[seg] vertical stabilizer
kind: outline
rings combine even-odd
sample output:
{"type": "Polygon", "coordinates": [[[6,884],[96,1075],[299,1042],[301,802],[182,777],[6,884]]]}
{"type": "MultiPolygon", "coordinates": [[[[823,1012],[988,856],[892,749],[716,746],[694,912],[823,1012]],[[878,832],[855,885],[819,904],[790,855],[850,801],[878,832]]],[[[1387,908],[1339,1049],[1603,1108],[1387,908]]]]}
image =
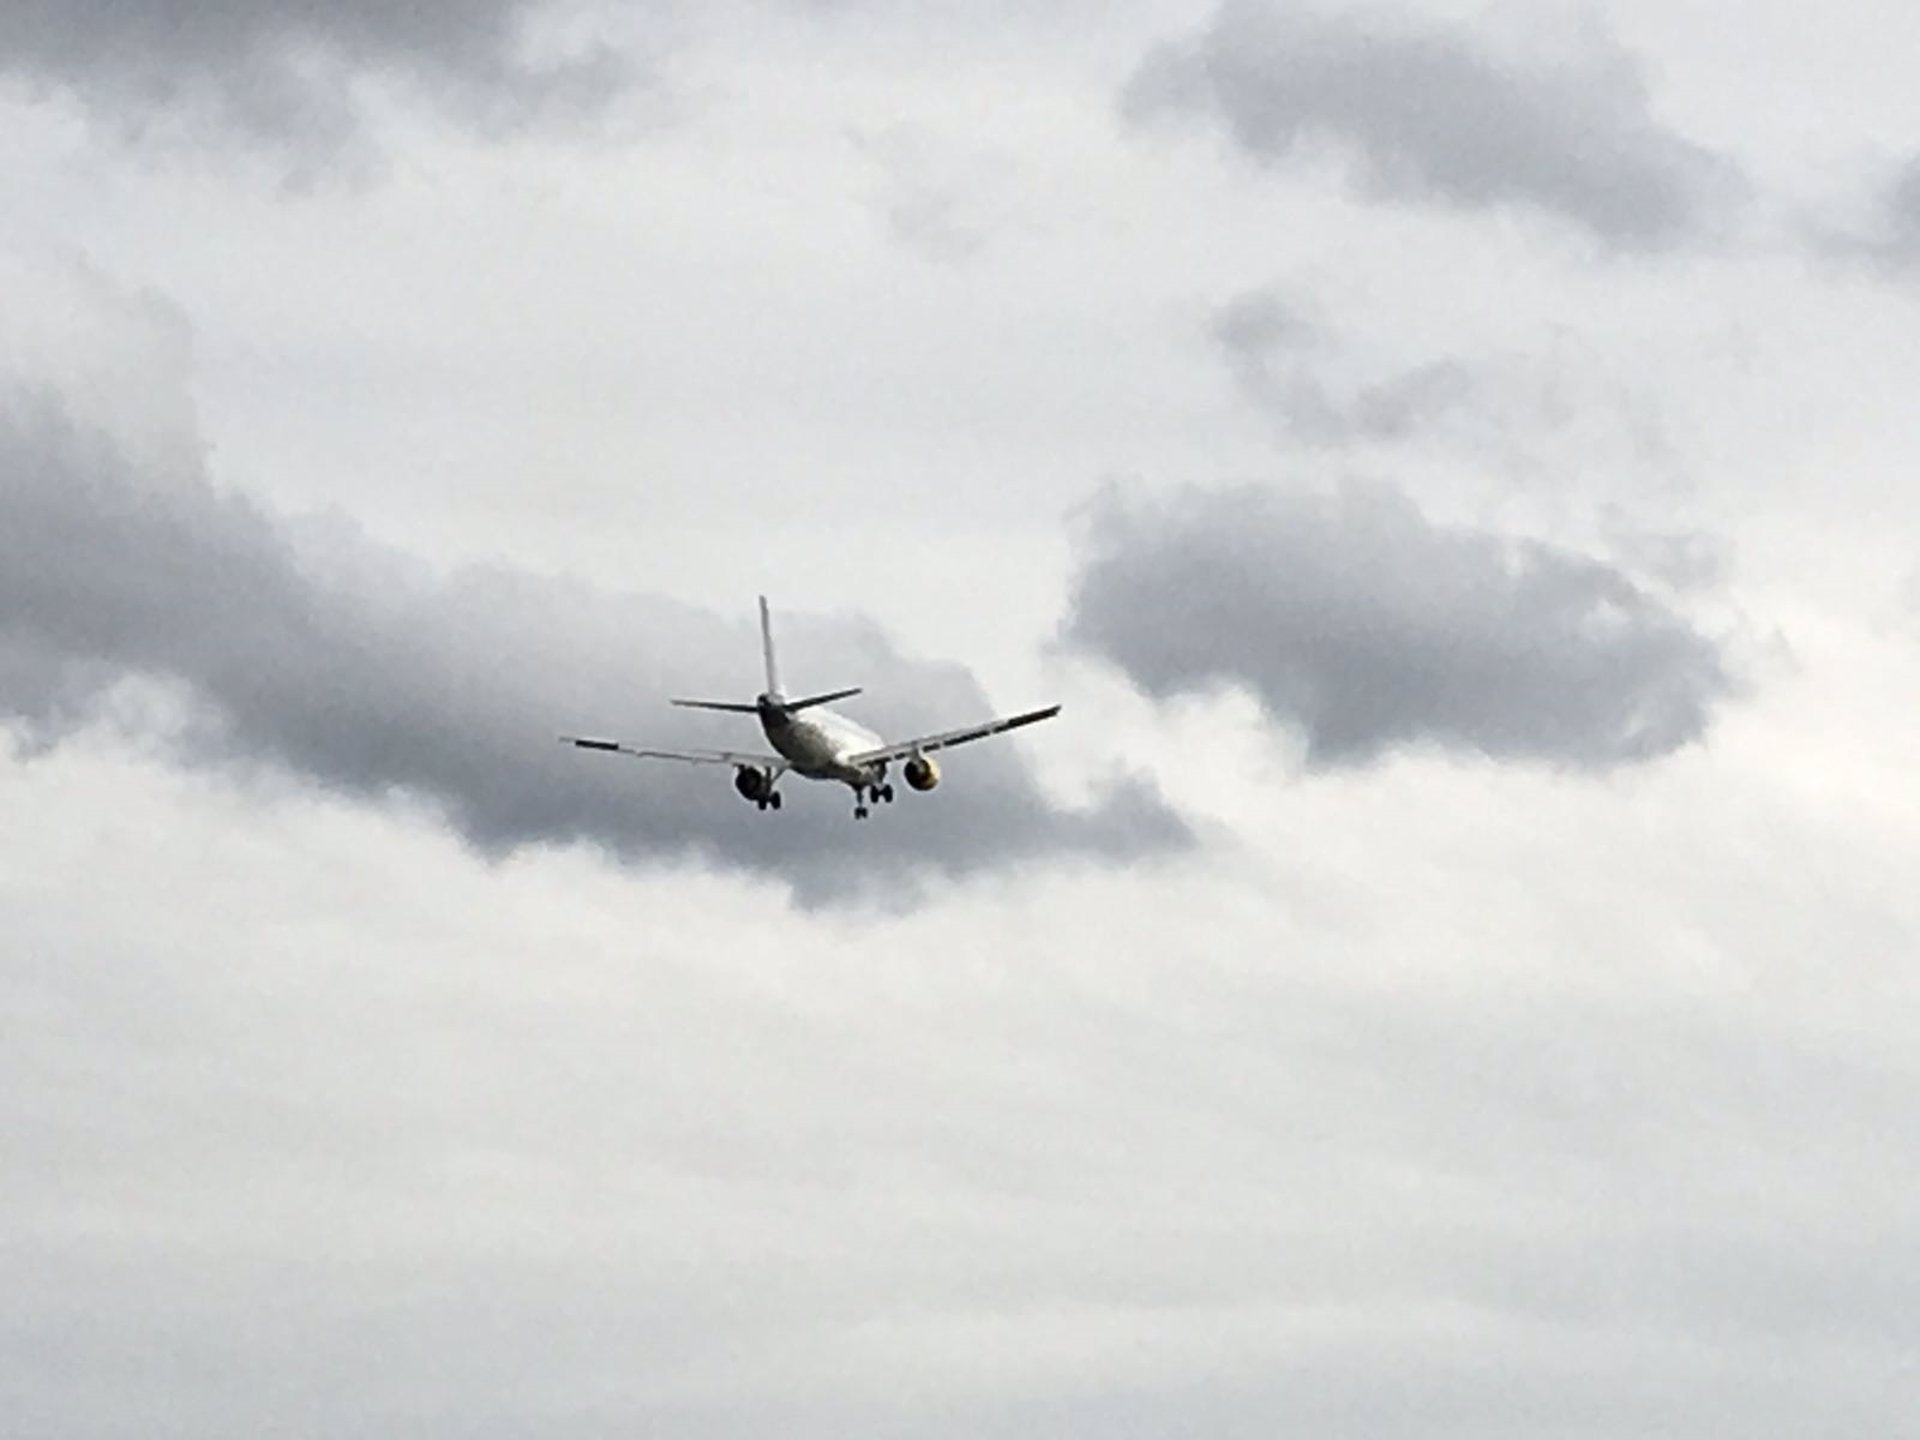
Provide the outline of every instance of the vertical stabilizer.
{"type": "Polygon", "coordinates": [[[759,612],[767,694],[777,699],[784,697],[779,678],[767,599],[762,594],[759,598],[759,612]]]}

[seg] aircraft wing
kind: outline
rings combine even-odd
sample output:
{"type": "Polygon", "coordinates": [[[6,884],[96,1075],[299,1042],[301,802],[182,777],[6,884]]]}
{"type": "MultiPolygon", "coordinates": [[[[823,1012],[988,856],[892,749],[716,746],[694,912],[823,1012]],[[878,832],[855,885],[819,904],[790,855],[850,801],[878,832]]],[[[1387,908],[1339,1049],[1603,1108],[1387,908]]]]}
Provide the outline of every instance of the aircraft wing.
{"type": "Polygon", "coordinates": [[[635,747],[612,740],[562,736],[559,743],[587,750],[618,754],[636,758],[676,760],[685,763],[742,766],[768,770],[777,776],[789,768],[789,762],[782,757],[764,754],[724,751],[675,750],[635,747]]]}
{"type": "Polygon", "coordinates": [[[891,744],[849,757],[849,763],[858,765],[886,762],[927,753],[989,737],[1052,718],[1060,712],[1061,706],[1057,704],[1011,717],[1004,717],[963,728],[891,744]]]}

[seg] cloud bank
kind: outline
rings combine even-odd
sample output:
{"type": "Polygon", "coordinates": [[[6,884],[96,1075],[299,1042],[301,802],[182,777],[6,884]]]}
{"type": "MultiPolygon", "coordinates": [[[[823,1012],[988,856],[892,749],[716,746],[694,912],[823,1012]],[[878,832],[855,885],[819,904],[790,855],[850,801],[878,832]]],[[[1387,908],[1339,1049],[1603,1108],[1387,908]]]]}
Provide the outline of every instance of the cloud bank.
{"type": "Polygon", "coordinates": [[[1622,250],[1650,250],[1674,245],[1703,233],[1734,175],[1731,165],[1657,121],[1639,64],[1614,48],[1580,64],[1529,65],[1497,53],[1468,29],[1374,16],[1227,0],[1198,36],[1156,48],[1136,70],[1123,95],[1123,111],[1136,120],[1169,114],[1219,122],[1240,151],[1261,165],[1277,166],[1327,146],[1348,162],[1359,188],[1378,197],[1472,210],[1514,206],[1552,216],[1622,250]]]}
{"type": "MultiPolygon", "coordinates": [[[[1187,828],[1147,786],[1122,780],[1091,809],[1061,808],[1042,794],[1012,739],[955,751],[947,784],[854,825],[838,788],[801,786],[784,812],[762,816],[733,795],[726,769],[636,762],[561,749],[557,733],[609,733],[653,743],[764,750],[748,718],[688,715],[664,706],[670,692],[749,697],[759,688],[758,641],[747,596],[737,622],[656,596],[624,595],[497,566],[437,573],[336,516],[289,521],[211,482],[191,445],[132,445],[52,390],[0,383],[0,723],[31,751],[104,718],[158,739],[177,761],[228,772],[281,774],[353,799],[408,801],[442,817],[469,845],[496,856],[526,845],[592,843],[625,861],[696,860],[788,882],[804,902],[913,891],[918,877],[963,874],[1048,855],[1126,860],[1182,846],[1187,828]]],[[[995,712],[965,669],[907,659],[869,622],[786,618],[782,656],[793,685],[867,684],[874,694],[854,712],[891,735],[945,729],[995,712]]]]}
{"type": "Polygon", "coordinates": [[[467,118],[493,126],[525,123],[548,115],[598,107],[635,75],[632,66],[607,44],[554,44],[564,18],[551,0],[242,0],[214,5],[161,0],[19,0],[0,8],[0,78],[63,90],[80,98],[97,120],[136,134],[162,116],[208,123],[217,131],[282,144],[338,144],[359,128],[364,97],[357,88],[368,77],[394,79],[423,90],[467,118]]]}
{"type": "Polygon", "coordinates": [[[1430,522],[1406,496],[1386,486],[1350,485],[1329,497],[1255,488],[1186,492],[1156,503],[1127,503],[1109,495],[1097,511],[1063,631],[1069,643],[1110,662],[1156,699],[1233,683],[1248,686],[1272,718],[1301,732],[1310,769],[1362,765],[1394,750],[1421,746],[1593,770],[1653,759],[1700,739],[1736,685],[1720,646],[1621,570],[1573,551],[1430,522]]]}

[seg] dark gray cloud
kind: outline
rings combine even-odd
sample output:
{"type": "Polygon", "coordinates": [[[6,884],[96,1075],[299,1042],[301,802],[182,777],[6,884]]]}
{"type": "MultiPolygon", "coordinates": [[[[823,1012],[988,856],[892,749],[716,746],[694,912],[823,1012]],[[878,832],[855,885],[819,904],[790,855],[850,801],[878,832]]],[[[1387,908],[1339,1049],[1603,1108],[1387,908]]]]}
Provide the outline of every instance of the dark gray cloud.
{"type": "Polygon", "coordinates": [[[1656,120],[1641,66],[1628,54],[1610,47],[1582,63],[1529,66],[1495,52],[1467,29],[1366,15],[1226,0],[1205,30],[1190,40],[1160,46],[1138,68],[1122,97],[1126,112],[1137,119],[1172,111],[1218,119],[1241,150],[1261,164],[1277,164],[1327,145],[1351,163],[1361,187],[1379,196],[1469,208],[1518,206],[1554,215],[1621,249],[1657,249],[1696,235],[1710,222],[1723,191],[1737,183],[1733,167],[1656,120]]]}
{"type": "Polygon", "coordinates": [[[552,0],[235,0],[201,4],[175,0],[16,0],[0,9],[0,77],[63,89],[81,98],[97,118],[135,134],[160,115],[205,122],[276,142],[337,143],[354,133],[360,118],[356,83],[370,73],[396,77],[426,89],[468,118],[494,127],[599,107],[634,74],[610,46],[543,46],[541,28],[555,15],[552,0]]]}
{"type": "Polygon", "coordinates": [[[1312,768],[1363,764],[1392,749],[1422,745],[1594,769],[1654,758],[1703,737],[1716,706],[1736,688],[1718,645],[1619,569],[1568,550],[1434,523],[1397,490],[1352,485],[1329,497],[1253,488],[1185,492],[1159,503],[1128,504],[1110,496],[1097,509],[1065,628],[1068,641],[1117,665],[1150,695],[1165,697],[1222,684],[1246,684],[1274,718],[1300,728],[1312,768]]]}
{"type": "Polygon", "coordinates": [[[1325,371],[1327,333],[1278,295],[1257,290],[1234,298],[1214,313],[1208,329],[1245,396],[1299,440],[1330,446],[1405,440],[1434,426],[1474,401],[1480,382],[1470,365],[1455,359],[1428,362],[1378,378],[1347,385],[1336,384],[1325,371]]]}
{"type": "MultiPolygon", "coordinates": [[[[0,712],[28,747],[50,745],[103,714],[163,734],[173,754],[197,765],[286,774],[343,795],[413,801],[442,815],[470,844],[495,855],[526,845],[590,842],[625,860],[694,858],[789,881],[808,902],[905,887],[927,872],[961,873],[1048,853],[1122,860],[1182,845],[1187,830],[1148,787],[1124,781],[1091,810],[1061,810],[1042,796],[1012,741],[955,751],[948,785],[853,825],[845,791],[800,785],[780,815],[759,815],[731,793],[729,771],[588,755],[557,746],[556,733],[614,733],[646,741],[763,750],[750,719],[669,711],[669,692],[749,698],[759,687],[756,629],[687,606],[489,567],[438,575],[375,543],[343,519],[285,523],[197,475],[148,474],[44,398],[0,406],[0,712]]],[[[817,688],[860,682],[875,690],[862,717],[895,734],[925,733],[991,714],[989,702],[965,669],[908,660],[867,622],[791,620],[783,629],[789,683],[817,688]]]]}

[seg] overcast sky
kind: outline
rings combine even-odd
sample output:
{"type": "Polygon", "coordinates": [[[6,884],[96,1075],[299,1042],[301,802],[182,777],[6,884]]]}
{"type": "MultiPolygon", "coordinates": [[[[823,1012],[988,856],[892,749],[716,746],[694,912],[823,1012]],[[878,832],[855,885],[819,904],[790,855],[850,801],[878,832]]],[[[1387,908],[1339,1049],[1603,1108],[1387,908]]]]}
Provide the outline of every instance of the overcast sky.
{"type": "Polygon", "coordinates": [[[1456,1438],[1920,1436],[1920,485],[1919,15],[1885,4],[1467,6],[1446,0],[923,6],[865,1],[116,4],[0,3],[0,1366],[0,1432],[26,1440],[287,1435],[1456,1438]],[[563,751],[562,731],[710,747],[754,744],[748,719],[667,709],[670,693],[749,698],[761,683],[752,597],[772,597],[790,688],[869,687],[847,710],[890,735],[1061,701],[1060,720],[950,755],[942,785],[853,824],[846,792],[794,783],[777,816],[742,805],[725,773],[563,751]]]}

